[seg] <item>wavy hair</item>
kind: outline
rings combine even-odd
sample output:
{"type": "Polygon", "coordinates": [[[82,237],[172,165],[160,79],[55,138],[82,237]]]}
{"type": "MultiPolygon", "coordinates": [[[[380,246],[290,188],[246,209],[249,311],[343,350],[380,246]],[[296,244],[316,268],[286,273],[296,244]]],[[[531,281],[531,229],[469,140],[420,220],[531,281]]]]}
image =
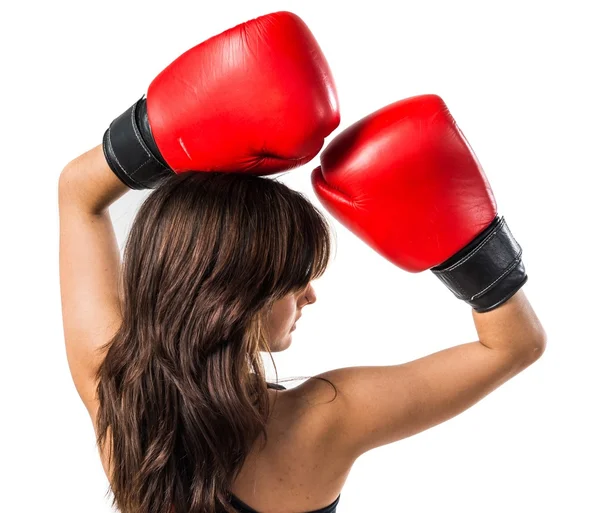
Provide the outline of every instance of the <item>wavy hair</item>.
{"type": "Polygon", "coordinates": [[[98,387],[97,442],[102,453],[107,448],[110,489],[114,495],[112,503],[124,513],[234,513],[228,491],[256,440],[261,434],[266,445],[269,401],[261,351],[271,353],[266,334],[266,315],[273,303],[291,292],[299,291],[324,273],[330,261],[331,233],[327,220],[304,196],[274,179],[239,173],[191,172],[170,176],[147,196],[136,215],[125,244],[121,278],[123,323],[113,338],[104,346],[105,357],[97,373],[98,387]]]}

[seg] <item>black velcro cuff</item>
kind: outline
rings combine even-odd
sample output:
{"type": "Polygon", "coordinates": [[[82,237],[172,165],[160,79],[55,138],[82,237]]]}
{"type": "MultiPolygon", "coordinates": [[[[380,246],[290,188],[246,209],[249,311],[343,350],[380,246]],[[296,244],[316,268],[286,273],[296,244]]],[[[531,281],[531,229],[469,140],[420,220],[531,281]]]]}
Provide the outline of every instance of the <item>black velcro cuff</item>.
{"type": "Polygon", "coordinates": [[[500,306],[516,293],[526,282],[528,278],[521,258],[522,250],[509,229],[504,219],[496,217],[493,223],[475,239],[458,253],[446,261],[430,270],[454,293],[457,298],[465,301],[478,312],[485,312],[500,306]]]}
{"type": "Polygon", "coordinates": [[[103,137],[103,149],[105,157],[111,169],[122,182],[129,187],[136,190],[147,189],[153,189],[166,177],[174,173],[170,168],[166,166],[154,155],[145,142],[138,126],[139,106],[145,101],[143,97],[134,104],[112,122],[103,137]]]}

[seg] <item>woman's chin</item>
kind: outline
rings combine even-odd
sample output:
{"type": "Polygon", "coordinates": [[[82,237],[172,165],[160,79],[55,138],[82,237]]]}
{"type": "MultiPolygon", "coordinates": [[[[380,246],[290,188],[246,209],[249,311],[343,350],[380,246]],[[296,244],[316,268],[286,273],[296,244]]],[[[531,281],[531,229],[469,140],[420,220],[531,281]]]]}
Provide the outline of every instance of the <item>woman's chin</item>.
{"type": "Polygon", "coordinates": [[[287,349],[291,346],[292,340],[292,335],[290,331],[283,339],[279,341],[275,350],[275,352],[279,352],[283,351],[287,349]]]}

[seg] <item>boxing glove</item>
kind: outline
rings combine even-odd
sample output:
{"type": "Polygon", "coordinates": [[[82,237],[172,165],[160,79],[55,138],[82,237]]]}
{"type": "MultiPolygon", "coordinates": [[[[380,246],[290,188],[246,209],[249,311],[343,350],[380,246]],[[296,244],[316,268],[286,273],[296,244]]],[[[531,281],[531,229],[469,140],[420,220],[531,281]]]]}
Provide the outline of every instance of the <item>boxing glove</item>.
{"type": "Polygon", "coordinates": [[[207,40],[187,51],[175,60],[152,81],[145,96],[112,122],[103,139],[104,154],[111,169],[131,189],[154,188],[164,176],[185,171],[210,171],[243,172],[266,175],[303,165],[317,155],[325,139],[339,124],[338,100],[333,79],[327,62],[310,30],[299,17],[289,12],[275,12],[241,24],[207,40]]]}
{"type": "Polygon", "coordinates": [[[470,146],[441,98],[435,94],[409,98],[389,105],[364,118],[345,130],[333,140],[321,154],[319,167],[313,170],[311,178],[316,195],[324,206],[336,219],[392,263],[409,272],[419,272],[430,268],[457,297],[467,302],[478,312],[488,311],[501,305],[519,290],[527,280],[519,246],[503,218],[498,217],[496,202],[485,174],[470,146]]]}

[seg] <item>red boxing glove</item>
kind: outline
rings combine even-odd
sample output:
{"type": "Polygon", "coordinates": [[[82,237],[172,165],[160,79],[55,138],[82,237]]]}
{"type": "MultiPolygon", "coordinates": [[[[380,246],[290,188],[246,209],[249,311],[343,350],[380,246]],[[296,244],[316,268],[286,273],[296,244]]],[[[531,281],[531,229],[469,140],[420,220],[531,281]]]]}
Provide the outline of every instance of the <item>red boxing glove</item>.
{"type": "Polygon", "coordinates": [[[104,137],[103,147],[110,167],[131,189],[152,188],[166,175],[190,170],[244,172],[267,175],[303,165],[317,155],[325,139],[339,124],[338,102],[333,79],[327,62],[310,30],[298,16],[288,12],[276,12],[241,24],[207,40],[184,53],[159,74],[150,84],[146,100],[140,100],[113,122],[104,137]]]}
{"type": "Polygon", "coordinates": [[[504,220],[497,217],[496,203],[485,175],[475,155],[440,97],[433,95],[423,95],[396,102],[364,118],[345,130],[331,142],[321,155],[321,166],[312,172],[312,182],[317,196],[332,215],[384,257],[405,270],[415,272],[431,269],[461,299],[465,300],[478,311],[486,311],[498,306],[510,298],[527,280],[521,257],[521,249],[512,236],[504,220]]]}

